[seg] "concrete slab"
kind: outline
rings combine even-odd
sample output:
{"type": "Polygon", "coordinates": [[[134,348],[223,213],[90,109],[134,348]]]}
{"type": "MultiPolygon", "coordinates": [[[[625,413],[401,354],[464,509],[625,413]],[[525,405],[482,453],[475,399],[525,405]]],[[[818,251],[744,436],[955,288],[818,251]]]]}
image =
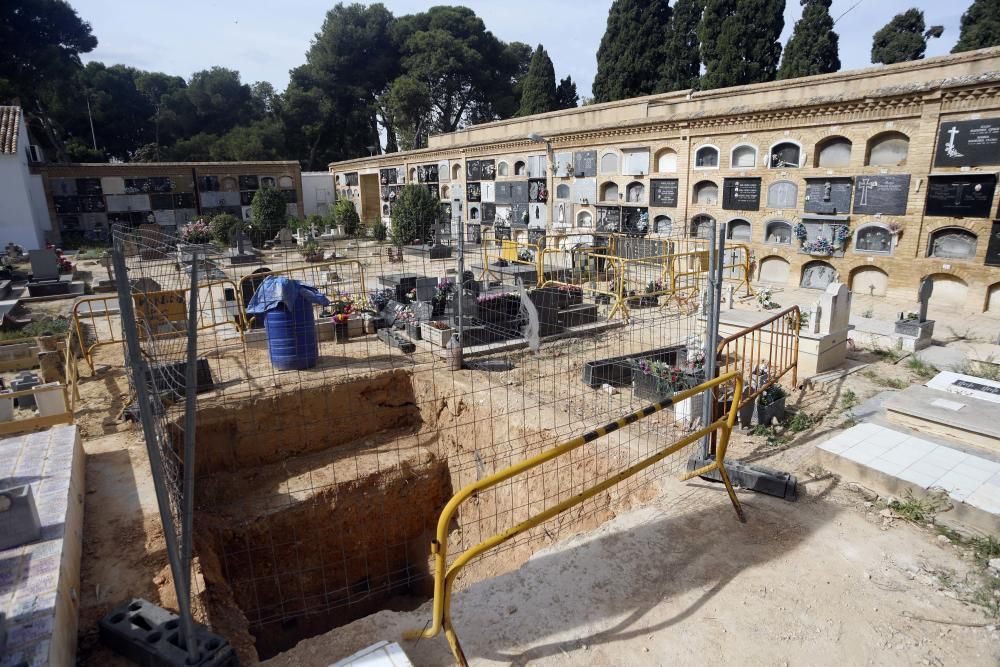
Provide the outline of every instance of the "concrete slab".
{"type": "Polygon", "coordinates": [[[994,403],[1000,403],[1000,382],[954,372],[944,371],[927,381],[926,386],[930,388],[974,398],[994,403]]]}
{"type": "Polygon", "coordinates": [[[998,406],[992,402],[921,386],[912,385],[888,398],[884,404],[888,418],[892,422],[952,439],[986,449],[1000,454],[1000,422],[997,418],[998,406]]]}
{"type": "Polygon", "coordinates": [[[37,433],[0,439],[0,477],[14,484],[30,484],[35,497],[42,530],[41,540],[0,552],[0,613],[6,617],[7,641],[5,652],[0,657],[0,667],[19,665],[73,665],[76,651],[85,477],[84,454],[76,426],[59,426],[37,433]]]}
{"type": "Polygon", "coordinates": [[[919,497],[934,489],[943,489],[955,504],[955,515],[961,522],[994,534],[1000,529],[1000,460],[994,457],[975,455],[878,424],[864,423],[842,432],[817,446],[821,460],[829,468],[888,494],[901,495],[909,490],[919,497]]]}

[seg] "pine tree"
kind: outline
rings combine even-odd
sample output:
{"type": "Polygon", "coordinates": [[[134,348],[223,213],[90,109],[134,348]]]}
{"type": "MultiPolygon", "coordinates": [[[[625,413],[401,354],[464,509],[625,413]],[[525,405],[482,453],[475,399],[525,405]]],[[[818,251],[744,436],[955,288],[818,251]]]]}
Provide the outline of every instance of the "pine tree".
{"type": "Polygon", "coordinates": [[[874,35],[871,56],[872,63],[888,64],[923,59],[929,37],[939,37],[943,31],[943,27],[935,26],[925,30],[923,11],[913,8],[897,15],[874,35]]]}
{"type": "Polygon", "coordinates": [[[609,11],[606,30],[597,53],[597,70],[592,89],[596,102],[606,102],[651,94],[656,91],[659,69],[663,61],[665,50],[664,38],[669,27],[671,11],[667,0],[614,0],[609,11]]]}
{"type": "Polygon", "coordinates": [[[833,30],[834,23],[829,11],[833,0],[801,0],[803,11],[802,16],[796,23],[792,35],[785,48],[782,63],[778,73],[778,79],[785,79],[839,71],[841,65],[838,55],[839,36],[833,30]]]}
{"type": "Polygon", "coordinates": [[[538,45],[532,57],[528,72],[523,81],[522,95],[518,116],[524,116],[551,111],[556,108],[556,90],[554,66],[549,56],[542,46],[538,45]]]}
{"type": "Polygon", "coordinates": [[[656,92],[666,92],[696,88],[699,82],[701,61],[698,28],[704,7],[705,0],[679,0],[675,3],[665,45],[664,59],[656,92]]]}
{"type": "Polygon", "coordinates": [[[565,78],[560,80],[559,84],[556,89],[555,98],[555,110],[569,109],[577,107],[579,103],[579,98],[576,85],[569,75],[565,78]]]}
{"type": "Polygon", "coordinates": [[[701,88],[709,89],[771,81],[775,79],[782,48],[778,40],[784,25],[783,17],[785,0],[707,0],[698,32],[706,72],[701,81],[701,88]]]}
{"type": "Polygon", "coordinates": [[[958,41],[951,52],[955,53],[1000,45],[1000,0],[974,0],[970,6],[962,16],[961,21],[960,35],[958,41]]]}

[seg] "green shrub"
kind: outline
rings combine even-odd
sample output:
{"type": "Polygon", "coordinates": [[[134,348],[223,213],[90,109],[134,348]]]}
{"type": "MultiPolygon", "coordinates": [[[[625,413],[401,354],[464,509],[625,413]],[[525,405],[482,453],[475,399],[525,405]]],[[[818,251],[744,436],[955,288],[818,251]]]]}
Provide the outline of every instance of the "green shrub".
{"type": "Polygon", "coordinates": [[[255,192],[251,205],[253,221],[251,226],[253,239],[255,244],[262,244],[266,240],[273,239],[281,228],[285,226],[287,218],[286,200],[279,190],[272,188],[261,188],[255,192]]]}
{"type": "Polygon", "coordinates": [[[242,228],[243,223],[239,218],[227,213],[222,213],[213,217],[209,223],[209,229],[213,240],[222,245],[227,245],[233,241],[234,235],[234,230],[242,228]]]}
{"type": "Polygon", "coordinates": [[[333,212],[334,225],[343,227],[344,234],[352,238],[358,234],[360,225],[360,219],[352,201],[346,198],[340,198],[335,205],[333,212]]]}
{"type": "Polygon", "coordinates": [[[372,227],[372,232],[375,239],[379,241],[383,241],[387,238],[388,230],[385,224],[380,221],[376,221],[372,227]]]}
{"type": "Polygon", "coordinates": [[[425,242],[429,239],[429,234],[439,215],[439,203],[427,189],[420,185],[408,185],[402,189],[392,209],[391,217],[392,221],[391,238],[394,245],[400,246],[412,243],[416,238],[425,242]]]}

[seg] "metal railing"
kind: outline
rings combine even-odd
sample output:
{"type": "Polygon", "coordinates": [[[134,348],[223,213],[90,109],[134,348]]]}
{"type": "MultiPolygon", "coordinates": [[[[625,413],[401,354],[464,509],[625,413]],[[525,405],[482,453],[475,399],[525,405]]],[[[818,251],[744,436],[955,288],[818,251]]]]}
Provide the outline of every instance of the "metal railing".
{"type": "Polygon", "coordinates": [[[444,630],[457,664],[464,666],[468,664],[451,620],[450,609],[453,584],[460,571],[476,557],[493,548],[581,503],[662,460],[711,433],[722,432],[713,462],[683,475],[683,481],[717,470],[725,484],[729,497],[740,521],[745,520],[741,506],[724,466],[725,453],[736,418],[735,406],[739,403],[743,388],[742,377],[737,373],[731,372],[674,395],[559,445],[462,488],[449,500],[439,516],[436,536],[431,545],[431,553],[435,561],[433,617],[429,628],[407,632],[404,637],[411,639],[435,637],[444,630]],[[727,415],[690,434],[652,455],[595,485],[515,525],[464,551],[448,566],[448,533],[457,510],[463,502],[481,492],[554,459],[682,401],[730,382],[734,383],[732,404],[727,415]]]}
{"type": "Polygon", "coordinates": [[[801,314],[798,306],[791,306],[760,322],[722,339],[717,346],[720,373],[737,372],[748,389],[743,396],[739,408],[748,405],[767,389],[777,383],[790,372],[793,388],[797,383],[797,373],[801,319],[801,314]]]}

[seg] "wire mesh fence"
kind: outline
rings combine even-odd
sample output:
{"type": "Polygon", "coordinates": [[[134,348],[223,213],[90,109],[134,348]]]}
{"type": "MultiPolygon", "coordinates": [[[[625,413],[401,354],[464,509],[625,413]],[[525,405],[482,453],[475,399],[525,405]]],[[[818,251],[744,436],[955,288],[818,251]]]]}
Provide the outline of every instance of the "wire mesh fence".
{"type": "MultiPolygon", "coordinates": [[[[319,251],[279,243],[248,258],[246,250],[186,247],[153,232],[121,229],[114,234],[120,296],[133,306],[137,351],[128,358],[147,380],[151,441],[163,468],[173,528],[183,538],[185,435],[196,435],[192,492],[195,558],[205,582],[204,603],[217,631],[267,657],[307,637],[383,608],[415,605],[430,595],[430,545],[441,509],[456,489],[704,379],[705,322],[697,308],[707,291],[708,258],[706,241],[679,237],[651,239],[609,235],[574,244],[558,238],[502,239],[488,232],[465,248],[463,275],[458,273],[454,248],[415,246],[397,250],[368,239],[323,240],[319,251]],[[196,340],[196,413],[186,412],[188,333],[196,340]],[[448,344],[457,338],[462,347],[464,369],[451,371],[448,344]]],[[[689,433],[703,415],[698,396],[483,492],[464,505],[451,529],[449,552],[455,554],[603,480],[689,433]]],[[[656,497],[660,478],[683,472],[687,455],[666,460],[481,556],[463,575],[458,586],[511,569],[537,549],[565,535],[593,528],[619,510],[656,497]]]]}

